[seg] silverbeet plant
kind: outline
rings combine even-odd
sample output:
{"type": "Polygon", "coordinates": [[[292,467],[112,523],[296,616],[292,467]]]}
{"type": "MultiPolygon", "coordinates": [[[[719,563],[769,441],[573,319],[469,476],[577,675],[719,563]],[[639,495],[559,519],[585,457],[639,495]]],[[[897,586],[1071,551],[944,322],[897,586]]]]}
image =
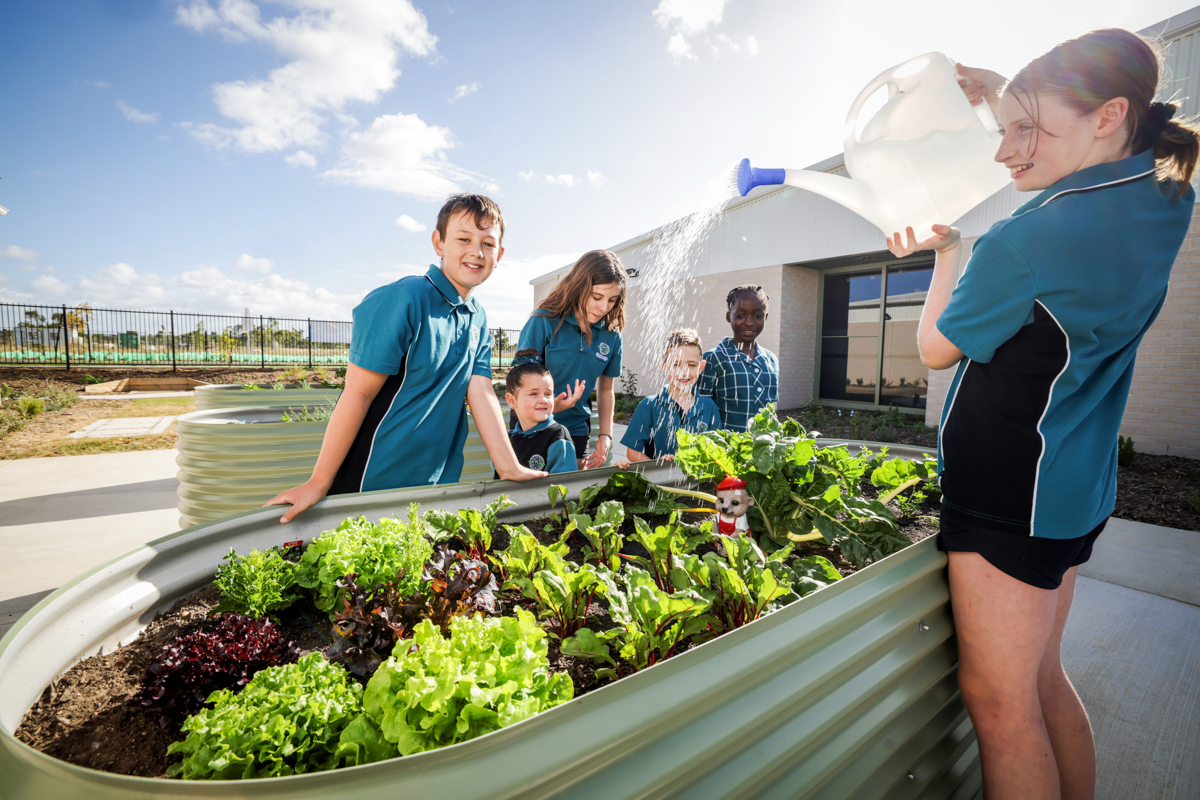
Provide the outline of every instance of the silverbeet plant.
{"type": "Polygon", "coordinates": [[[576,532],[586,541],[583,551],[585,561],[593,561],[614,571],[620,568],[620,550],[624,543],[624,538],[619,531],[624,520],[625,510],[623,504],[617,501],[610,500],[601,503],[594,517],[581,512],[572,513],[560,539],[564,541],[576,532]]]}
{"type": "Polygon", "coordinates": [[[599,633],[583,627],[573,637],[563,640],[561,647],[564,654],[600,661],[609,665],[596,671],[597,679],[624,677],[618,670],[619,665],[612,655],[612,648],[616,648],[618,655],[636,672],[672,656],[684,640],[705,630],[709,623],[709,602],[694,590],[678,590],[671,594],[660,589],[647,571],[627,565],[617,580],[618,586],[608,597],[611,617],[620,627],[599,633]]]}
{"type": "Polygon", "coordinates": [[[772,404],[767,406],[754,418],[747,432],[712,431],[696,434],[679,430],[676,462],[695,479],[719,479],[725,475],[735,475],[746,481],[756,504],[750,508],[751,527],[762,532],[776,548],[787,543],[822,539],[828,545],[838,547],[849,561],[860,567],[906,547],[911,542],[897,530],[895,517],[879,500],[868,500],[860,495],[857,486],[867,466],[868,456],[852,457],[844,447],[816,449],[815,439],[794,420],[778,421],[772,404]]]}
{"type": "Polygon", "coordinates": [[[426,521],[433,527],[432,537],[435,543],[457,538],[462,545],[462,549],[468,557],[479,560],[486,560],[491,546],[493,534],[498,526],[498,514],[506,508],[516,504],[505,495],[501,495],[482,509],[462,509],[453,512],[433,510],[426,513],[426,521]]]}
{"type": "Polygon", "coordinates": [[[635,531],[631,538],[649,552],[649,558],[636,557],[635,562],[649,571],[659,588],[672,593],[676,588],[671,582],[670,573],[681,564],[682,557],[694,551],[697,546],[713,541],[713,535],[703,528],[683,524],[678,517],[678,512],[672,512],[666,524],[653,528],[640,517],[634,517],[635,531]]]}
{"type": "Polygon", "coordinates": [[[511,557],[506,553],[501,557],[507,559],[510,578],[505,584],[505,589],[515,589],[528,599],[536,602],[538,614],[548,632],[560,639],[573,635],[587,624],[590,607],[598,595],[607,597],[614,588],[612,573],[608,569],[586,563],[579,567],[564,559],[559,547],[546,547],[529,536],[517,539],[517,549],[511,557]],[[535,571],[526,571],[535,565],[535,571]]]}

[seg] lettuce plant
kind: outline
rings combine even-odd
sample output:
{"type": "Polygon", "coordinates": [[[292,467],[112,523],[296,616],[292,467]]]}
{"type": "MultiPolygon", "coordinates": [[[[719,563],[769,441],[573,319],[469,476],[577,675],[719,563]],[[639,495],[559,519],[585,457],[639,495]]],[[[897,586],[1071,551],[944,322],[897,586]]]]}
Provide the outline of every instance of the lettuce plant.
{"type": "Polygon", "coordinates": [[[238,556],[233,548],[223,560],[229,562],[218,567],[214,584],[222,592],[222,601],[213,611],[217,613],[233,612],[259,618],[289,606],[299,597],[294,590],[296,565],[284,558],[278,548],[271,548],[265,551],[255,549],[245,556],[238,556]]]}
{"type": "Polygon", "coordinates": [[[285,640],[276,625],[266,618],[252,619],[233,614],[224,614],[215,633],[200,632],[181,637],[164,646],[142,675],[140,689],[128,702],[156,713],[162,726],[175,727],[187,716],[201,709],[211,693],[220,689],[235,690],[248,683],[259,670],[296,661],[299,652],[294,642],[285,640]]]}
{"type": "Polygon", "coordinates": [[[342,734],[341,751],[346,763],[366,763],[396,753],[407,755],[469,740],[526,718],[571,699],[575,691],[569,675],[550,673],[545,635],[530,613],[518,608],[515,617],[496,618],[460,617],[452,621],[449,640],[429,621],[424,621],[415,628],[412,643],[402,642],[370,679],[363,698],[363,714],[342,734]]]}
{"type": "Polygon", "coordinates": [[[183,741],[171,744],[167,754],[182,754],[182,761],[168,768],[169,774],[187,779],[239,779],[283,776],[331,769],[339,765],[338,746],[343,729],[361,712],[363,688],[348,677],[344,669],[326,661],[318,653],[310,653],[294,664],[261,670],[238,695],[223,689],[211,694],[212,706],[187,719],[182,726],[187,735],[183,741]]]}
{"type": "Polygon", "coordinates": [[[328,652],[331,659],[343,664],[355,674],[369,677],[388,654],[397,640],[409,635],[420,621],[429,620],[448,636],[451,621],[458,616],[479,613],[494,615],[497,610],[496,590],[498,586],[486,564],[452,551],[442,543],[424,568],[422,590],[407,597],[401,596],[394,581],[367,587],[357,585],[357,575],[351,574],[338,583],[344,591],[343,608],[333,623],[334,642],[328,652]]]}
{"type": "Polygon", "coordinates": [[[427,527],[416,503],[409,506],[407,521],[384,518],[375,526],[361,516],[345,520],[334,530],[325,532],[308,546],[299,564],[296,574],[297,583],[313,591],[315,606],[334,617],[343,606],[344,588],[339,588],[338,581],[352,573],[357,574],[357,585],[372,586],[394,580],[399,595],[410,596],[419,590],[423,565],[432,553],[432,546],[425,536],[427,527]]]}
{"type": "Polygon", "coordinates": [[[485,560],[491,547],[492,537],[498,525],[498,516],[501,511],[516,504],[505,495],[501,495],[482,509],[463,509],[453,512],[435,510],[427,512],[426,519],[434,529],[433,540],[437,542],[453,539],[459,540],[466,554],[472,559],[485,560]]]}

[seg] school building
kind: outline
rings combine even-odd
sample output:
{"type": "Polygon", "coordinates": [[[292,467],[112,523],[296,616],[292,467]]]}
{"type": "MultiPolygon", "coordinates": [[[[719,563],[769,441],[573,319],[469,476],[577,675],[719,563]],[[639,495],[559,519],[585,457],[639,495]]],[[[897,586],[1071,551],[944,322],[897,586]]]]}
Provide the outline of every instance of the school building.
{"type": "MultiPolygon", "coordinates": [[[[696,327],[709,348],[731,333],[724,320],[726,291],[739,284],[761,284],[770,297],[770,317],[759,341],[780,357],[780,408],[794,408],[810,402],[880,410],[894,407],[924,417],[926,424],[936,427],[954,370],[933,371],[920,364],[915,333],[934,265],[932,252],[897,260],[887,250],[881,233],[866,220],[826,198],[792,186],[760,187],[728,203],[671,304],[672,322],[696,327]]],[[[1200,231],[1198,202],[1189,234],[1175,263],[1164,308],[1140,346],[1135,375],[1121,431],[1134,439],[1138,451],[1200,458],[1200,231]]],[[[1159,99],[1185,98],[1180,117],[1200,114],[1200,5],[1140,32],[1164,43],[1167,83],[1159,99]]],[[[654,375],[658,347],[631,347],[646,326],[645,313],[662,314],[663,303],[641,295],[654,284],[646,276],[654,241],[681,223],[677,221],[613,246],[630,273],[624,362],[638,375],[654,375]]],[[[952,224],[962,231],[966,256],[977,238],[1033,195],[1016,192],[1010,185],[952,224]]],[[[532,280],[536,306],[571,267],[566,266],[532,280]]],[[[845,175],[841,154],[808,168],[845,175]]],[[[655,390],[650,386],[639,386],[642,394],[655,390]]]]}

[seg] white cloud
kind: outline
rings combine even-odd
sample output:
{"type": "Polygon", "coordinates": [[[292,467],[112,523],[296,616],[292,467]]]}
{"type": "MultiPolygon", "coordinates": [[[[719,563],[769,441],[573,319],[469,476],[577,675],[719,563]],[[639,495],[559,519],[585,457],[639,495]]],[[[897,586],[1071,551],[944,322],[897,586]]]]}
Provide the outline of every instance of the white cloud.
{"type": "Polygon", "coordinates": [[[480,85],[476,82],[471,82],[473,83],[456,86],[454,96],[449,102],[453,102],[478,91],[480,85]]]}
{"type": "Polygon", "coordinates": [[[561,174],[556,176],[545,175],[545,180],[547,183],[569,187],[574,187],[576,180],[573,175],[567,174],[561,174]]]}
{"type": "Polygon", "coordinates": [[[599,188],[607,181],[606,176],[600,172],[587,171],[587,176],[589,183],[593,186],[599,188]]]}
{"type": "Polygon", "coordinates": [[[652,14],[659,26],[665,28],[676,27],[689,35],[701,32],[709,26],[721,22],[724,7],[729,0],[661,0],[652,14]]]}
{"type": "Polygon", "coordinates": [[[252,278],[232,277],[216,267],[199,267],[165,279],[157,274],[138,270],[126,263],[118,263],[96,271],[91,277],[83,277],[72,283],[47,275],[40,275],[24,286],[0,289],[0,297],[7,301],[24,302],[53,301],[70,303],[88,302],[94,307],[165,310],[241,315],[247,307],[254,313],[282,318],[348,320],[352,310],[365,293],[338,294],[322,287],[314,287],[303,281],[272,274],[252,278]]]}
{"type": "Polygon", "coordinates": [[[263,273],[269,273],[273,267],[273,263],[270,259],[264,258],[255,258],[244,252],[236,261],[235,264],[238,269],[244,271],[255,271],[263,273]]]}
{"type": "Polygon", "coordinates": [[[127,120],[136,123],[153,123],[158,121],[158,114],[151,112],[144,112],[130,105],[123,100],[117,100],[115,106],[120,110],[127,120]]]}
{"type": "Polygon", "coordinates": [[[511,253],[504,255],[492,276],[473,293],[486,309],[489,326],[513,329],[521,329],[533,309],[533,287],[528,283],[531,279],[573,263],[581,253],[573,252],[522,258],[510,257],[511,253]]]}
{"type": "Polygon", "coordinates": [[[39,256],[38,252],[31,249],[24,248],[14,245],[10,245],[0,250],[0,258],[9,258],[20,261],[28,262],[36,260],[39,256]]]}
{"type": "Polygon", "coordinates": [[[213,85],[213,97],[219,113],[235,124],[226,126],[209,123],[183,123],[195,138],[216,148],[234,148],[253,153],[277,151],[290,147],[318,147],[325,142],[324,125],[351,102],[373,103],[393,87],[401,72],[397,65],[401,51],[421,57],[434,54],[437,38],[429,32],[425,16],[408,0],[289,0],[298,13],[262,21],[259,7],[248,0],[221,0],[215,9],[207,0],[195,0],[177,7],[176,22],[198,32],[217,31],[229,41],[258,43],[289,60],[265,79],[232,81],[213,85]]]}
{"type": "Polygon", "coordinates": [[[685,38],[683,33],[679,32],[672,35],[668,41],[667,50],[677,64],[681,62],[685,58],[689,60],[697,60],[685,38]]]}
{"type": "Polygon", "coordinates": [[[377,117],[367,130],[352,132],[345,136],[342,149],[343,155],[337,166],[322,173],[328,178],[366,188],[379,189],[413,196],[428,201],[443,200],[448,194],[461,191],[461,184],[474,184],[493,192],[499,188],[481,176],[453,165],[446,159],[445,152],[455,146],[450,129],[425,123],[416,115],[393,114],[377,117]]]}
{"type": "Polygon", "coordinates": [[[96,88],[103,89],[111,89],[112,85],[106,81],[101,80],[97,81],[86,81],[85,83],[96,88]]]}
{"type": "Polygon", "coordinates": [[[420,222],[407,214],[403,214],[395,220],[395,226],[411,232],[418,233],[428,230],[426,224],[420,222]]]}
{"type": "Polygon", "coordinates": [[[522,178],[526,183],[530,182],[537,179],[537,173],[531,170],[527,171],[518,173],[518,177],[522,178]]]}
{"type": "Polygon", "coordinates": [[[317,162],[316,157],[306,151],[300,150],[290,155],[286,156],[284,160],[289,166],[296,167],[307,167],[311,169],[315,169],[317,162]]]}
{"type": "MultiPolygon", "coordinates": [[[[686,60],[697,61],[691,39],[705,33],[708,29],[721,24],[724,8],[730,0],[661,0],[653,13],[653,17],[660,28],[671,32],[665,47],[677,65],[686,60]]],[[[718,58],[721,50],[717,43],[753,58],[760,52],[756,38],[752,35],[741,37],[731,36],[722,33],[714,35],[715,43],[706,36],[701,40],[708,46],[714,60],[718,58]]]]}
{"type": "MultiPolygon", "coordinates": [[[[578,180],[571,174],[562,174],[556,175],[544,174],[539,176],[536,172],[532,171],[522,172],[518,173],[518,177],[522,178],[526,183],[535,182],[562,186],[571,188],[578,184],[578,180]]],[[[593,176],[597,176],[601,182],[605,179],[601,173],[588,172],[589,179],[594,181],[593,176]]],[[[597,182],[593,185],[599,185],[597,182]]]]}

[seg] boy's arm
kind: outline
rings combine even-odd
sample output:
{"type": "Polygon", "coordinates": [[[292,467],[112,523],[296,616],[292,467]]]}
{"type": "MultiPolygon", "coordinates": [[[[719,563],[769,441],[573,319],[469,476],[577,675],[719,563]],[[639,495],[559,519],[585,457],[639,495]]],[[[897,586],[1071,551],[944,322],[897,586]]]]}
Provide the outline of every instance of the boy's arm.
{"type": "Polygon", "coordinates": [[[532,470],[520,465],[508,437],[499,403],[496,397],[490,378],[479,375],[472,375],[467,392],[467,402],[475,421],[476,427],[497,473],[504,480],[529,480],[546,476],[546,472],[532,470]]]}
{"type": "Polygon", "coordinates": [[[560,439],[553,442],[548,449],[546,458],[547,464],[547,471],[551,474],[573,471],[577,470],[577,462],[573,443],[568,439],[560,439]]]}
{"type": "Polygon", "coordinates": [[[627,450],[627,461],[617,463],[620,466],[638,462],[652,460],[642,451],[652,434],[651,427],[653,421],[650,398],[643,398],[635,409],[621,443],[627,450]]]}
{"type": "Polygon", "coordinates": [[[325,497],[346,455],[358,432],[370,406],[387,379],[387,375],[367,370],[350,363],[347,367],[345,386],[339,398],[324,435],[320,453],[312,475],[306,483],[281,493],[265,503],[264,506],[292,504],[279,520],[285,524],[325,497]]]}

